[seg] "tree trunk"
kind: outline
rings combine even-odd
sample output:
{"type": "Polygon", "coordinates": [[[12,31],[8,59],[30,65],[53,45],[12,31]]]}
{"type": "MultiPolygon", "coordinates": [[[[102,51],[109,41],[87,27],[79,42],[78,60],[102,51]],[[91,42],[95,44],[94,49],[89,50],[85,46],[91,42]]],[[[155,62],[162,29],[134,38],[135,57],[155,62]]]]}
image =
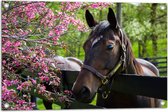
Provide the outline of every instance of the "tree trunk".
{"type": "Polygon", "coordinates": [[[147,57],[147,48],[146,50],[147,46],[146,44],[147,40],[147,35],[146,37],[145,35],[144,40],[142,44],[143,48],[142,49],[142,57],[147,57]]]}
{"type": "Polygon", "coordinates": [[[117,3],[117,8],[116,6],[117,12],[117,19],[120,26],[122,26],[121,17],[122,16],[121,3],[117,3]]]}
{"type": "Polygon", "coordinates": [[[142,57],[142,41],[140,40],[138,40],[138,57],[142,57]]]}
{"type": "Polygon", "coordinates": [[[157,49],[158,51],[157,44],[157,35],[155,34],[156,30],[155,27],[156,23],[155,25],[156,21],[156,11],[158,3],[157,5],[157,3],[153,3],[151,6],[151,24],[152,32],[150,38],[151,36],[152,42],[152,48],[153,56],[157,56],[157,49]]]}

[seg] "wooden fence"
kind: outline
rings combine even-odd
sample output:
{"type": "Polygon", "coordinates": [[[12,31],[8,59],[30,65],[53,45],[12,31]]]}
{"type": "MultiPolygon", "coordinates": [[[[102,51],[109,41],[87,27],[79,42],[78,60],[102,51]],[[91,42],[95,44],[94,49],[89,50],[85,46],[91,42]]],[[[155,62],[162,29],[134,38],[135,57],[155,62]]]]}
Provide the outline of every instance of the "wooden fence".
{"type": "MultiPolygon", "coordinates": [[[[124,93],[135,95],[139,95],[151,97],[159,99],[162,99],[167,100],[167,77],[161,77],[143,76],[139,76],[132,74],[126,74],[128,75],[122,74],[124,75],[118,75],[114,78],[113,87],[112,85],[112,90],[113,90],[124,93]]],[[[83,109],[98,108],[102,108],[104,107],[93,106],[95,105],[81,103],[76,101],[75,101],[71,103],[71,105],[67,108],[76,109],[83,109]]],[[[64,76],[67,82],[66,83],[64,86],[70,86],[67,88],[71,88],[73,84],[73,80],[74,82],[76,79],[76,77],[70,77],[67,73],[67,75],[65,74],[64,76]]],[[[73,75],[79,73],[77,72],[73,72],[72,71],[73,75]]]]}
{"type": "Polygon", "coordinates": [[[154,57],[150,58],[142,58],[154,64],[159,70],[159,72],[161,76],[167,76],[167,57],[154,57]]]}
{"type": "MultiPolygon", "coordinates": [[[[113,90],[124,93],[135,95],[139,95],[151,97],[159,99],[167,100],[167,77],[161,77],[143,76],[138,76],[134,74],[123,74],[121,75],[117,75],[114,79],[113,85],[112,88],[113,90]]],[[[63,89],[67,89],[71,90],[73,83],[74,83],[79,72],[77,71],[63,71],[62,79],[63,85],[62,84],[63,89]]],[[[143,58],[146,60],[151,62],[158,68],[161,75],[162,76],[167,76],[167,57],[158,57],[156,58],[143,58]]],[[[83,109],[98,108],[102,108],[104,107],[100,107],[89,104],[82,103],[74,100],[68,108],[75,109],[83,109]]]]}

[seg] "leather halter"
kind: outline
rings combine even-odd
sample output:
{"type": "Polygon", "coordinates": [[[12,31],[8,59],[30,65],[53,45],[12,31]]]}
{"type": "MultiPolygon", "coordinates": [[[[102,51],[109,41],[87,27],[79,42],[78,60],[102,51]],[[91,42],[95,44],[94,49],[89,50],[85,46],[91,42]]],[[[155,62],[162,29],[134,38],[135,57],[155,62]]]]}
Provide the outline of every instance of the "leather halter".
{"type": "MultiPolygon", "coordinates": [[[[121,66],[123,66],[122,69],[126,68],[125,67],[126,53],[126,48],[124,43],[123,34],[122,30],[120,29],[119,28],[121,35],[121,40],[122,54],[119,61],[116,66],[112,69],[110,71],[107,75],[106,73],[106,76],[103,75],[94,68],[91,66],[85,64],[84,63],[83,68],[88,70],[88,71],[92,72],[92,74],[99,78],[100,80],[101,78],[102,86],[106,86],[110,81],[110,78],[111,80],[113,76],[121,66]]],[[[107,98],[110,91],[109,89],[108,91],[104,91],[104,94],[103,92],[102,96],[105,100],[107,98]]],[[[110,86],[112,85],[110,84],[109,84],[110,86]]],[[[107,88],[110,89],[112,88],[107,88]]]]}

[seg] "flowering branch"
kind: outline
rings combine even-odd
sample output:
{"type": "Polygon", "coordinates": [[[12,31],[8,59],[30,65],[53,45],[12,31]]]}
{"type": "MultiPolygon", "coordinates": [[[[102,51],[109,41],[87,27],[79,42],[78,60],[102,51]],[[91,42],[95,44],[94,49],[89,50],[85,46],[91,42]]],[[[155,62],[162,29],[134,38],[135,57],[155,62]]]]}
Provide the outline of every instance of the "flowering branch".
{"type": "MultiPolygon", "coordinates": [[[[29,3],[25,3],[18,5],[16,5],[12,7],[7,8],[9,7],[5,7],[8,9],[6,11],[5,9],[2,13],[2,15],[14,9],[15,8],[22,6],[24,6],[25,4],[25,6],[29,4],[37,3],[39,2],[27,2],[29,3]]],[[[11,2],[10,1],[10,3],[11,3],[11,2]]]]}
{"type": "MultiPolygon", "coordinates": [[[[18,1],[14,2],[10,1],[3,1],[2,4],[3,8],[2,9],[2,109],[13,110],[32,110],[35,105],[34,103],[30,101],[31,95],[36,96],[51,102],[63,105],[71,101],[68,95],[65,95],[63,90],[59,90],[61,82],[59,75],[60,70],[51,66],[53,63],[56,67],[57,62],[54,62],[45,52],[48,48],[50,52],[51,50],[47,46],[61,46],[62,48],[66,48],[64,42],[58,42],[59,38],[68,33],[72,33],[77,31],[82,32],[87,32],[88,30],[85,25],[75,14],[79,9],[96,8],[102,8],[106,7],[110,5],[109,3],[93,3],[71,2],[65,2],[59,3],[55,2],[56,5],[59,5],[60,8],[55,10],[51,10],[46,2],[34,2],[18,1]],[[47,86],[52,86],[57,89],[51,92],[47,90],[47,86]],[[5,103],[9,103],[10,107],[6,108],[5,103]],[[27,44],[31,43],[31,45],[27,44]]],[[[51,52],[52,55],[56,55],[55,54],[51,52]]]]}

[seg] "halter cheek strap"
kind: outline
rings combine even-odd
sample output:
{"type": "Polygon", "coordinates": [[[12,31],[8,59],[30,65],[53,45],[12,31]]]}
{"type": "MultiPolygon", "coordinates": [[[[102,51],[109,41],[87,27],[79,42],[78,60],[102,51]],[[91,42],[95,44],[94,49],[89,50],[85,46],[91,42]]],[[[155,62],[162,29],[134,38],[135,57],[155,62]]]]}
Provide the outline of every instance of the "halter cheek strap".
{"type": "Polygon", "coordinates": [[[91,72],[96,76],[101,79],[103,85],[107,84],[108,83],[110,78],[115,74],[120,67],[121,67],[125,60],[125,55],[122,55],[120,58],[120,60],[115,67],[111,70],[110,71],[106,76],[103,75],[94,68],[88,65],[86,65],[84,64],[82,68],[89,70],[91,72]]]}
{"type": "MultiPolygon", "coordinates": [[[[103,86],[107,85],[108,84],[110,80],[120,67],[123,66],[122,69],[126,68],[125,67],[126,53],[126,48],[124,43],[123,34],[122,30],[120,29],[121,36],[121,40],[122,54],[120,58],[120,60],[114,68],[110,70],[111,71],[107,74],[106,75],[106,76],[103,75],[94,68],[88,65],[85,65],[84,63],[83,68],[88,70],[89,71],[93,73],[93,75],[97,76],[101,81],[103,86]]],[[[110,90],[106,91],[102,94],[102,97],[105,99],[108,97],[109,91],[110,90]]],[[[108,89],[110,89],[109,87],[108,89]]]]}
{"type": "Polygon", "coordinates": [[[99,78],[102,80],[104,80],[106,77],[99,72],[94,68],[88,65],[83,65],[83,68],[88,70],[94,74],[99,78]]]}

